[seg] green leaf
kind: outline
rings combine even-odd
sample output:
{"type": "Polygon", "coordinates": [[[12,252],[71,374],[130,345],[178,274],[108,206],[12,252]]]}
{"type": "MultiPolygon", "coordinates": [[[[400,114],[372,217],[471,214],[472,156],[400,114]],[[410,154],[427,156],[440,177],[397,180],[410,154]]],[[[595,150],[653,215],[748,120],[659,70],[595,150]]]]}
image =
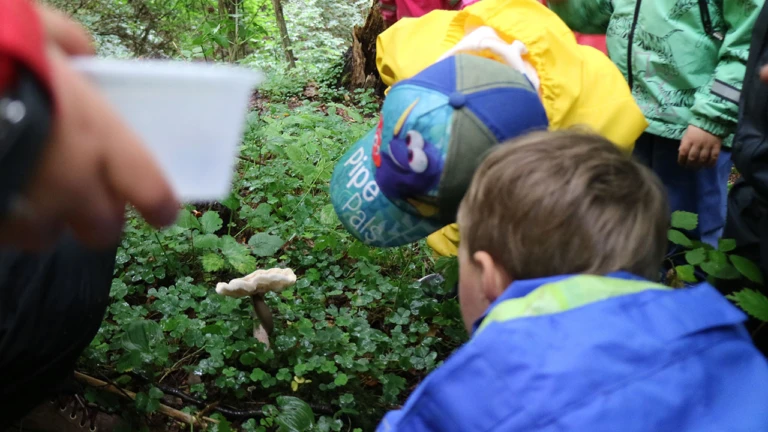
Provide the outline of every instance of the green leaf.
{"type": "Polygon", "coordinates": [[[209,234],[214,233],[219,230],[223,226],[223,222],[217,212],[213,211],[206,211],[200,219],[202,226],[202,232],[209,234]]]}
{"type": "Polygon", "coordinates": [[[258,256],[264,257],[268,257],[272,256],[282,247],[285,242],[280,237],[265,233],[258,233],[251,237],[248,243],[252,248],[253,253],[258,256]]]}
{"type": "Polygon", "coordinates": [[[214,272],[220,271],[224,267],[225,263],[224,259],[218,255],[213,253],[205,254],[201,259],[204,271],[209,273],[214,272]]]}
{"type": "Polygon", "coordinates": [[[681,211],[674,211],[671,216],[671,226],[674,228],[686,230],[692,230],[696,228],[698,224],[698,218],[697,214],[689,212],[681,211]]]}
{"type": "Polygon", "coordinates": [[[181,227],[187,229],[196,229],[200,230],[201,228],[200,222],[197,219],[189,210],[184,209],[179,212],[178,218],[175,224],[181,227]]]}
{"type": "Polygon", "coordinates": [[[233,211],[237,211],[240,206],[240,199],[235,192],[232,192],[225,200],[221,202],[224,206],[233,211]]]}
{"type": "Polygon", "coordinates": [[[685,254],[685,258],[688,263],[692,265],[698,265],[704,262],[707,258],[707,253],[706,249],[702,248],[699,248],[689,251],[685,254]]]}
{"type": "Polygon", "coordinates": [[[340,107],[341,109],[345,111],[348,116],[353,120],[358,123],[362,123],[363,119],[361,115],[355,110],[353,110],[347,107],[341,106],[340,107]]]}
{"type": "Polygon", "coordinates": [[[266,430],[263,426],[259,426],[255,419],[252,418],[247,421],[241,425],[242,431],[245,432],[266,432],[266,430]]]}
{"type": "Polygon", "coordinates": [[[231,236],[223,236],[222,241],[221,250],[227,261],[234,269],[243,274],[247,274],[253,272],[255,269],[256,262],[254,257],[250,255],[250,251],[246,246],[239,243],[231,236]]]}
{"type": "Polygon", "coordinates": [[[322,208],[319,215],[319,219],[322,224],[329,226],[335,226],[339,224],[339,220],[332,204],[328,204],[322,208]]]}
{"type": "Polygon", "coordinates": [[[256,363],[257,357],[254,353],[250,352],[247,352],[240,357],[240,361],[243,365],[247,366],[251,366],[256,363]]]}
{"type": "Polygon", "coordinates": [[[727,296],[727,298],[733,301],[748,314],[764,322],[768,322],[768,297],[761,293],[750,289],[744,289],[727,296]]]}
{"type": "Polygon", "coordinates": [[[125,372],[130,371],[141,368],[144,364],[141,352],[137,350],[132,350],[119,357],[116,363],[116,368],[118,372],[125,372]]]}
{"type": "Polygon", "coordinates": [[[732,251],[737,248],[736,247],[737,245],[735,240],[733,239],[719,239],[718,242],[718,250],[722,252],[728,252],[732,251]]]}
{"type": "Polygon", "coordinates": [[[279,425],[279,432],[303,432],[311,429],[315,421],[313,412],[310,406],[305,402],[298,398],[290,396],[281,396],[277,398],[277,403],[280,412],[274,421],[279,425]]]}
{"type": "Polygon", "coordinates": [[[306,162],[306,158],[301,148],[297,144],[293,144],[284,148],[285,152],[288,157],[292,162],[297,163],[306,162]]]}
{"type": "MultiPolygon", "coordinates": [[[[219,423],[213,423],[208,426],[205,430],[207,432],[232,432],[234,431],[231,426],[231,424],[224,416],[219,413],[215,413],[211,415],[211,418],[217,420],[219,423]]],[[[198,430],[193,428],[190,430],[198,430]]]]}
{"type": "Polygon", "coordinates": [[[440,257],[436,263],[436,270],[444,277],[444,289],[448,292],[454,288],[458,282],[459,274],[459,267],[458,258],[455,256],[449,256],[447,257],[440,257]]]}
{"type": "Polygon", "coordinates": [[[128,286],[120,279],[113,279],[110,291],[110,297],[117,299],[123,299],[124,296],[128,294],[128,286]]]}
{"type": "Polygon", "coordinates": [[[154,345],[164,339],[163,330],[157,322],[149,320],[140,319],[130,323],[127,325],[120,341],[121,347],[127,351],[132,351],[149,352],[154,345]]]}
{"type": "Polygon", "coordinates": [[[196,236],[195,235],[193,243],[194,247],[198,249],[211,250],[218,248],[220,242],[220,238],[214,234],[206,234],[202,235],[196,236]]]}
{"type": "Polygon", "coordinates": [[[408,382],[403,378],[393,374],[385,374],[380,381],[384,384],[383,389],[385,399],[390,400],[396,400],[396,398],[405,388],[408,382]]]}
{"type": "Polygon", "coordinates": [[[668,232],[668,240],[673,243],[679,245],[687,247],[692,247],[692,242],[686,235],[679,231],[671,228],[668,232]]]}
{"type": "Polygon", "coordinates": [[[268,376],[268,375],[265,371],[260,368],[255,368],[250,375],[250,379],[255,382],[258,382],[262,380],[268,376]]]}
{"type": "Polygon", "coordinates": [[[700,266],[706,273],[719,279],[732,280],[739,279],[740,275],[738,271],[729,263],[722,263],[713,261],[709,261],[704,263],[700,266]]]}
{"type": "Polygon", "coordinates": [[[708,250],[708,260],[714,263],[721,265],[727,265],[729,262],[727,255],[723,252],[716,250],[708,250]]]}
{"type": "Polygon", "coordinates": [[[697,282],[694,271],[694,266],[690,265],[675,266],[675,271],[679,279],[685,282],[693,283],[697,282]]]}
{"type": "Polygon", "coordinates": [[[212,39],[220,46],[224,48],[225,48],[229,45],[229,41],[226,37],[219,33],[218,33],[211,35],[212,39]]]}
{"type": "Polygon", "coordinates": [[[290,373],[290,369],[286,368],[281,368],[278,372],[276,376],[277,379],[283,381],[290,381],[292,377],[292,374],[290,373]]]}
{"type": "Polygon", "coordinates": [[[241,210],[241,216],[248,221],[248,225],[254,228],[261,229],[274,225],[274,221],[271,215],[273,207],[266,203],[261,203],[254,209],[249,206],[244,206],[241,210]]]}
{"type": "Polygon", "coordinates": [[[153,386],[152,388],[151,386],[149,393],[149,397],[153,399],[161,399],[164,397],[164,393],[158,388],[153,386]]]}
{"type": "Polygon", "coordinates": [[[149,413],[155,412],[159,407],[159,399],[154,399],[142,392],[136,393],[135,404],[138,410],[142,412],[149,413]]]}
{"type": "Polygon", "coordinates": [[[347,251],[348,255],[352,258],[366,258],[370,256],[370,247],[359,241],[354,241],[352,245],[348,247],[347,251]]]}
{"type": "Polygon", "coordinates": [[[336,377],[334,381],[334,383],[338,386],[342,386],[348,383],[348,379],[347,375],[343,373],[339,373],[336,377]]]}
{"type": "Polygon", "coordinates": [[[755,263],[748,259],[738,255],[731,255],[729,259],[739,273],[751,281],[762,285],[764,281],[763,275],[759,267],[755,263]]]}
{"type": "Polygon", "coordinates": [[[146,408],[150,398],[149,398],[147,394],[143,392],[138,392],[140,393],[136,393],[135,400],[135,404],[138,410],[142,412],[146,412],[146,408]]]}

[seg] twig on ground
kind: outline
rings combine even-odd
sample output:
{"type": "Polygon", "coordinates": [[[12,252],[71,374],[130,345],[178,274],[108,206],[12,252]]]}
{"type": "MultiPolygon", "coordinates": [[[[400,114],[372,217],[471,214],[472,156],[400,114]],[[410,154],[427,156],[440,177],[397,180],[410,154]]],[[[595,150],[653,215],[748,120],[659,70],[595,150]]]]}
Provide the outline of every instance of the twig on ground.
{"type": "MultiPolygon", "coordinates": [[[[79,372],[75,372],[75,378],[82,383],[87,385],[134,401],[137,395],[133,392],[120,388],[79,372]]],[[[200,420],[194,416],[175,409],[163,404],[159,404],[158,412],[166,416],[183,423],[194,426],[201,426],[200,420]]],[[[203,420],[207,422],[218,423],[218,421],[214,419],[203,417],[203,420]]]]}
{"type": "Polygon", "coordinates": [[[166,371],[162,377],[157,382],[162,382],[170,373],[174,372],[179,369],[182,364],[186,361],[202,352],[205,348],[200,348],[194,352],[185,356],[174,364],[170,369],[166,371]]]}

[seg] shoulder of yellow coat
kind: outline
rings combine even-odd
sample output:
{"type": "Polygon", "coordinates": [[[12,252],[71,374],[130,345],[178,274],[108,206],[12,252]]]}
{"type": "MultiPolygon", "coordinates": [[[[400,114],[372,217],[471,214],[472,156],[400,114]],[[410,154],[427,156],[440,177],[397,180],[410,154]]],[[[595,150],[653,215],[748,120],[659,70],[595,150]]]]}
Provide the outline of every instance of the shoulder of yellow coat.
{"type": "Polygon", "coordinates": [[[441,55],[447,51],[450,46],[446,46],[441,42],[448,30],[448,26],[457,13],[453,11],[435,10],[419,18],[403,18],[379,35],[377,39],[377,66],[383,82],[389,86],[401,80],[410,78],[437,61],[441,55]]]}
{"type": "Polygon", "coordinates": [[[592,48],[578,45],[572,32],[558,16],[536,0],[483,0],[461,11],[435,11],[419,18],[403,19],[380,35],[377,41],[377,64],[384,83],[390,85],[413,76],[435,62],[438,58],[475,28],[485,26],[493,27],[501,37],[508,42],[519,40],[525,44],[529,51],[526,58],[537,71],[540,79],[542,100],[552,129],[561,129],[577,126],[585,126],[604,136],[626,151],[631,151],[634,142],[648,125],[633,99],[626,82],[616,66],[602,53],[592,48]]]}

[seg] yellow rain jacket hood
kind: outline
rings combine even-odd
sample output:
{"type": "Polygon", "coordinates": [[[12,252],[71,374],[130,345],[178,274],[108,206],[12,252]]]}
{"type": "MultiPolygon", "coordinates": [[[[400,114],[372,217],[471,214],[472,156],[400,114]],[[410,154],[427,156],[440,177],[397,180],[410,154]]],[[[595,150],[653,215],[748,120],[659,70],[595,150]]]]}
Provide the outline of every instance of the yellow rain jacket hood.
{"type": "MultiPolygon", "coordinates": [[[[551,129],[561,129],[577,126],[586,126],[610,140],[630,154],[635,142],[647,125],[642,113],[634,101],[625,79],[616,66],[602,53],[594,48],[577,44],[572,31],[550,10],[535,0],[483,0],[461,11],[434,11],[419,18],[403,18],[379,36],[377,43],[377,66],[384,83],[390,86],[399,81],[412,77],[435,62],[473,30],[485,26],[492,27],[507,44],[519,39],[529,51],[523,56],[535,69],[540,81],[540,91],[551,129]]],[[[479,54],[492,58],[493,54],[487,52],[479,54]]]]}
{"type": "MultiPolygon", "coordinates": [[[[560,18],[536,0],[483,0],[461,11],[434,11],[419,18],[403,18],[379,36],[377,42],[377,66],[384,83],[390,86],[401,80],[410,78],[437,61],[475,29],[486,26],[495,30],[498,36],[508,43],[520,40],[529,52],[522,57],[536,70],[540,83],[540,93],[552,130],[584,126],[609,139],[628,154],[632,151],[635,141],[647,127],[647,123],[619,69],[602,53],[594,48],[577,44],[572,32],[560,18]]],[[[457,224],[452,224],[427,237],[428,245],[440,256],[456,255],[459,239],[457,224]]],[[[494,54],[487,51],[478,54],[494,59],[494,54]]]]}

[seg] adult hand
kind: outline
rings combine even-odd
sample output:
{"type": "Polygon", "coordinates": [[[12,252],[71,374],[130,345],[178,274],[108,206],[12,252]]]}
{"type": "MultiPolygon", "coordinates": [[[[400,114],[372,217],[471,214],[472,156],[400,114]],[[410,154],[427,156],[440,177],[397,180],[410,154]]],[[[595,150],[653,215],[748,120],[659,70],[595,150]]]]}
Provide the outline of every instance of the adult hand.
{"type": "Polygon", "coordinates": [[[82,243],[93,247],[104,247],[116,244],[122,232],[125,206],[129,202],[154,226],[164,226],[174,222],[179,206],[170,187],[154,160],[138,139],[119,118],[98,91],[70,66],[67,56],[75,54],[93,54],[90,38],[82,28],[58,12],[40,6],[40,16],[46,31],[49,66],[53,78],[52,89],[57,105],[51,136],[42,154],[30,183],[16,204],[10,216],[0,227],[0,244],[9,244],[25,249],[39,249],[55,242],[61,230],[69,228],[82,243]]]}
{"type": "Polygon", "coordinates": [[[721,148],[722,139],[703,130],[697,127],[690,125],[683,137],[679,146],[678,163],[682,166],[693,169],[697,169],[705,167],[712,167],[716,164],[721,148]]]}

